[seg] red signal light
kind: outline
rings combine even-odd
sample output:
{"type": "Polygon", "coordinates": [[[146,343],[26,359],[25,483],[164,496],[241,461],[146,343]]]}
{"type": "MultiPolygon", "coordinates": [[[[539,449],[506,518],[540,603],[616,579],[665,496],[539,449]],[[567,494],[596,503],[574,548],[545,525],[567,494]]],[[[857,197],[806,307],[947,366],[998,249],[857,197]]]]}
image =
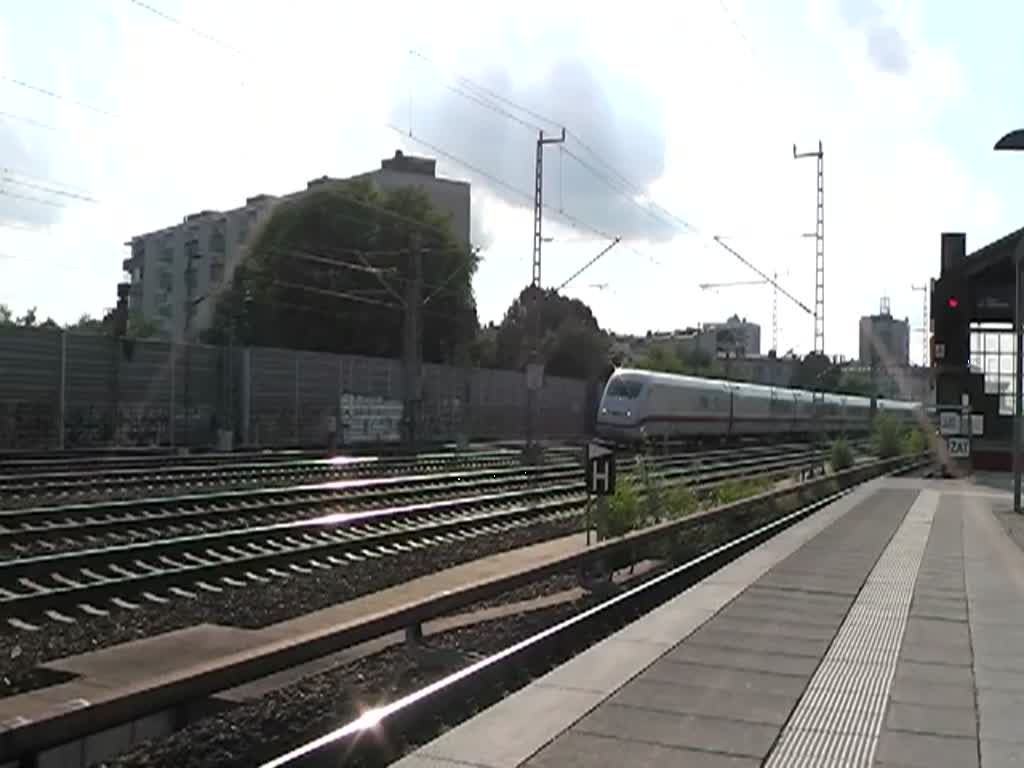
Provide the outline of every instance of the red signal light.
{"type": "Polygon", "coordinates": [[[954,297],[950,297],[947,302],[949,308],[954,309],[958,308],[958,300],[954,297]]]}

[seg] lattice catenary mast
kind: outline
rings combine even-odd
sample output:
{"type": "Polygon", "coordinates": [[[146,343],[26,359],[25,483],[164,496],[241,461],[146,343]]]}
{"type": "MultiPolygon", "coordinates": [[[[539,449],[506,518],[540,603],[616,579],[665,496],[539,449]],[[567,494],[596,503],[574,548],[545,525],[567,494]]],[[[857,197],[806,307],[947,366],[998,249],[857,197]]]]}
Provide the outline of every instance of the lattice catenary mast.
{"type": "Polygon", "coordinates": [[[564,127],[559,138],[545,138],[543,130],[539,132],[536,147],[535,178],[534,225],[532,271],[531,285],[535,288],[540,288],[541,284],[542,213],[543,209],[543,152],[545,144],[557,144],[564,143],[566,135],[564,127]]]}
{"type": "Polygon", "coordinates": [[[543,130],[539,131],[536,147],[533,250],[531,279],[533,320],[531,324],[531,340],[526,380],[527,386],[525,435],[527,456],[532,456],[534,447],[534,403],[535,389],[540,387],[531,371],[540,370],[539,360],[541,281],[541,269],[543,195],[543,152],[545,144],[559,144],[565,141],[566,132],[563,127],[559,138],[545,138],[543,130]]]}
{"type": "Polygon", "coordinates": [[[929,366],[929,289],[929,285],[912,285],[912,290],[922,292],[923,297],[922,324],[920,330],[922,337],[922,366],[929,366]]]}
{"type": "Polygon", "coordinates": [[[815,241],[816,245],[814,323],[814,351],[824,355],[824,193],[823,170],[823,145],[819,139],[817,152],[798,153],[796,145],[792,145],[794,159],[813,157],[817,158],[817,184],[815,241]]]}

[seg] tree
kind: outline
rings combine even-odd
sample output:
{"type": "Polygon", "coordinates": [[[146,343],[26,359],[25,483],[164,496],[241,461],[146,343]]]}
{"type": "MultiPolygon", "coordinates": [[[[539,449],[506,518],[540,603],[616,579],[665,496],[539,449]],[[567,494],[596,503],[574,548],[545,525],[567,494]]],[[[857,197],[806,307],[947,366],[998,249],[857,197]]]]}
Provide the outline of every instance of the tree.
{"type": "MultiPolygon", "coordinates": [[[[142,316],[140,312],[133,312],[129,312],[127,327],[127,336],[131,338],[140,339],[146,339],[155,337],[159,335],[161,331],[159,324],[142,316]]],[[[107,322],[106,316],[103,323],[107,322]]]]}
{"type": "Polygon", "coordinates": [[[254,238],[245,261],[235,270],[230,286],[216,300],[212,326],[203,339],[211,343],[225,343],[233,335],[237,343],[394,357],[401,356],[405,292],[413,273],[412,250],[421,249],[423,285],[422,324],[423,360],[439,362],[452,358],[458,344],[472,342],[478,327],[471,283],[478,257],[454,238],[447,219],[435,211],[423,191],[410,187],[382,193],[366,181],[322,182],[298,197],[280,203],[254,238]]]}
{"type": "Polygon", "coordinates": [[[495,340],[495,361],[499,368],[521,369],[528,363],[534,334],[538,337],[538,349],[547,374],[575,378],[587,378],[601,375],[608,366],[609,339],[597,322],[590,308],[583,302],[560,295],[554,289],[539,289],[529,286],[522,290],[507,311],[498,329],[495,340]]]}
{"type": "Polygon", "coordinates": [[[844,394],[855,395],[870,397],[875,395],[874,388],[870,375],[862,371],[843,370],[841,375],[837,391],[844,394]]]}
{"type": "Polygon", "coordinates": [[[492,322],[480,329],[470,348],[470,358],[474,364],[484,368],[498,368],[497,355],[497,339],[499,327],[492,322]]]}
{"type": "Polygon", "coordinates": [[[5,304],[0,304],[0,326],[16,326],[26,328],[59,328],[56,322],[49,317],[42,323],[38,322],[36,307],[29,308],[22,316],[15,318],[11,309],[5,304]]]}
{"type": "Polygon", "coordinates": [[[71,331],[78,331],[95,333],[99,333],[108,330],[106,326],[106,317],[102,320],[96,319],[87,313],[81,315],[76,322],[66,325],[65,329],[71,331]]]}
{"type": "Polygon", "coordinates": [[[37,311],[36,307],[32,307],[26,310],[25,314],[20,317],[15,321],[17,325],[27,328],[31,328],[36,326],[37,318],[37,311]]]}
{"type": "Polygon", "coordinates": [[[635,367],[647,370],[713,378],[726,376],[719,362],[706,351],[698,348],[688,348],[681,345],[674,345],[670,342],[650,344],[644,354],[634,362],[635,367]]]}

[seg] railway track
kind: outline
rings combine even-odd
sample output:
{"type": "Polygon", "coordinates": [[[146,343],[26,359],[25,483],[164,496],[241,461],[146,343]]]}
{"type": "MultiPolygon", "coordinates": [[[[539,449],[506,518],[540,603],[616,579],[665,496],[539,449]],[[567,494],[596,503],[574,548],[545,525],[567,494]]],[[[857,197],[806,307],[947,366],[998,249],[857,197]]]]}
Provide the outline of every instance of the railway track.
{"type": "MultiPolygon", "coordinates": [[[[7,468],[0,461],[0,510],[95,501],[107,501],[230,490],[284,486],[360,477],[391,476],[429,472],[520,465],[520,449],[501,446],[464,452],[436,452],[405,456],[348,455],[331,458],[295,452],[223,455],[139,457],[121,460],[98,457],[98,462],[64,467],[65,460],[58,460],[58,469],[39,469],[40,460],[34,460],[21,469],[7,468]]],[[[581,448],[561,445],[547,448],[547,462],[576,460],[581,448]]],[[[700,455],[690,450],[673,455],[700,455]]],[[[622,452],[627,459],[632,452],[622,452]]],[[[757,446],[743,446],[742,450],[757,446]]]]}
{"type": "Polygon", "coordinates": [[[0,475],[39,472],[73,472],[88,468],[102,467],[111,471],[122,469],[155,467],[171,461],[179,465],[196,465],[235,461],[266,462],[270,463],[278,461],[321,457],[324,451],[283,449],[277,450],[241,451],[227,453],[217,452],[179,453],[167,450],[151,452],[130,452],[126,453],[108,452],[79,455],[52,455],[48,454],[27,456],[11,455],[0,456],[0,475]]]}
{"type": "MultiPolygon", "coordinates": [[[[196,534],[231,528],[281,523],[313,516],[354,513],[382,506],[428,502],[460,496],[517,491],[528,487],[560,485],[579,490],[580,469],[577,462],[565,461],[542,467],[507,466],[387,477],[356,478],[317,484],[106,502],[86,503],[0,511],[0,557],[21,556],[54,550],[104,546],[112,543],[196,534]]],[[[669,456],[657,460],[654,465],[678,478],[719,461],[738,468],[755,468],[761,463],[783,457],[804,461],[820,454],[804,446],[755,447],[742,452],[727,450],[669,456]]]]}
{"type": "MultiPolygon", "coordinates": [[[[165,604],[176,598],[188,599],[199,593],[256,587],[273,579],[325,569],[355,566],[368,559],[411,555],[424,548],[506,533],[514,529],[580,517],[585,499],[578,477],[578,467],[565,468],[575,475],[530,489],[506,490],[447,498],[260,526],[253,526],[124,545],[0,561],[0,616],[16,629],[39,629],[41,619],[72,624],[77,614],[106,615],[115,610],[131,610],[145,603],[165,604]]],[[[783,474],[821,458],[823,451],[810,450],[772,458],[760,456],[709,464],[660,467],[669,479],[686,479],[694,489],[704,489],[732,478],[783,474]]],[[[290,503],[309,504],[291,499],[290,503]]]]}
{"type": "Polygon", "coordinates": [[[421,454],[413,457],[385,459],[371,456],[360,456],[313,459],[291,459],[272,462],[250,462],[160,466],[152,468],[129,468],[112,472],[48,472],[25,475],[0,475],[0,508],[12,509],[41,504],[64,504],[94,500],[98,497],[113,500],[172,494],[195,493],[212,489],[237,490],[254,487],[283,486],[352,478],[492,467],[511,466],[520,463],[519,454],[511,451],[491,451],[487,452],[421,454]]]}

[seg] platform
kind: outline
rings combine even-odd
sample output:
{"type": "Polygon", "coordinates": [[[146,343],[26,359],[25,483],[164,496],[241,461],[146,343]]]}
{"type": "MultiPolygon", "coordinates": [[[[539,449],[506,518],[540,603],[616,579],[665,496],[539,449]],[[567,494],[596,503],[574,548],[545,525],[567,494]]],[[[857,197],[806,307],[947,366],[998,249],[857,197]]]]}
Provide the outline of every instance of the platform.
{"type": "Polygon", "coordinates": [[[1024,555],[995,513],[1010,508],[1010,496],[999,490],[969,482],[886,478],[873,481],[774,538],[574,659],[393,764],[396,768],[654,768],[682,766],[700,768],[907,766],[966,768],[1024,765],[1024,555]]]}

